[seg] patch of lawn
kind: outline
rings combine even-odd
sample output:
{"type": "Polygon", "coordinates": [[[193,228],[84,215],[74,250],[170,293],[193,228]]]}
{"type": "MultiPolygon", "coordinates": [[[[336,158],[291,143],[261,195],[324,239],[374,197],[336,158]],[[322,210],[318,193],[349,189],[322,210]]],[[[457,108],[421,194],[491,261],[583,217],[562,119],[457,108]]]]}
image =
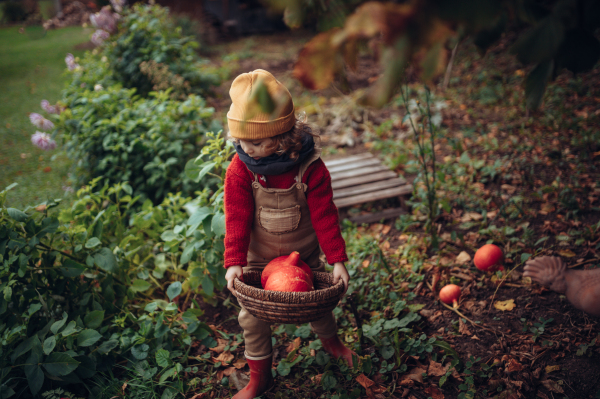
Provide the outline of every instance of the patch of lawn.
{"type": "Polygon", "coordinates": [[[66,183],[67,172],[70,164],[67,158],[57,150],[45,152],[31,144],[31,136],[37,130],[29,121],[28,114],[32,112],[45,113],[40,106],[41,100],[46,99],[53,104],[60,98],[60,94],[66,80],[64,59],[66,54],[70,52],[77,56],[83,54],[83,50],[77,51],[74,46],[88,41],[90,32],[78,27],[72,27],[44,32],[43,27],[27,27],[23,33],[19,33],[19,27],[15,26],[0,29],[0,106],[0,191],[15,181],[18,185],[8,194],[7,205],[19,208],[41,202],[49,197],[65,198],[63,187],[66,183]]]}

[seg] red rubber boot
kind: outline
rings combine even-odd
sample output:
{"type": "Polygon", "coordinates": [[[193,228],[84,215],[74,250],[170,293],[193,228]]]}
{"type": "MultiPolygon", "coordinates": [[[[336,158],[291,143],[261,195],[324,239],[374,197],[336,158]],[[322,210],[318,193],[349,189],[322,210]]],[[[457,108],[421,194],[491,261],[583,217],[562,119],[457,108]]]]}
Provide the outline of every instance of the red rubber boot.
{"type": "Polygon", "coordinates": [[[273,386],[273,379],[271,370],[272,366],[272,356],[268,357],[269,358],[258,360],[246,359],[250,369],[250,380],[247,386],[234,395],[232,399],[252,399],[259,396],[273,386]]]}
{"type": "Polygon", "coordinates": [[[335,335],[326,339],[320,338],[323,346],[324,350],[337,359],[341,357],[347,361],[349,367],[353,367],[353,363],[352,359],[353,355],[357,357],[356,353],[349,349],[342,343],[337,335],[335,335]]]}

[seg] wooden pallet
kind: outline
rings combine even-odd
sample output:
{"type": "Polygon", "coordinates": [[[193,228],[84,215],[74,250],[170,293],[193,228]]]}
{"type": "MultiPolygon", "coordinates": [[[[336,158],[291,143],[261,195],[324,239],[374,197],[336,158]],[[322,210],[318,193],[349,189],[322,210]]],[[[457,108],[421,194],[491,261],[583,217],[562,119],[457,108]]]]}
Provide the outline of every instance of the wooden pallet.
{"type": "MultiPolygon", "coordinates": [[[[412,193],[413,187],[404,179],[383,165],[380,160],[370,153],[365,153],[342,158],[324,161],[332,177],[333,196],[334,202],[338,208],[342,208],[373,201],[394,197],[399,197],[403,205],[405,197],[412,193]]],[[[385,211],[367,218],[363,217],[357,217],[361,223],[370,223],[362,220],[377,220],[394,217],[404,212],[403,207],[385,211]]]]}

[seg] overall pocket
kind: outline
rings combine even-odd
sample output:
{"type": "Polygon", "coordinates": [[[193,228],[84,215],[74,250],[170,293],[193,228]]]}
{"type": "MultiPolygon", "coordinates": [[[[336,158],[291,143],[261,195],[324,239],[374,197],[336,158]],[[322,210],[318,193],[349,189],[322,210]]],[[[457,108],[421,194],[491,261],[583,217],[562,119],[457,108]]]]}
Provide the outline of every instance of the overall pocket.
{"type": "Polygon", "coordinates": [[[272,234],[282,234],[291,232],[297,229],[301,217],[300,206],[297,205],[293,207],[282,209],[276,209],[261,207],[259,209],[259,224],[264,230],[272,234]]]}

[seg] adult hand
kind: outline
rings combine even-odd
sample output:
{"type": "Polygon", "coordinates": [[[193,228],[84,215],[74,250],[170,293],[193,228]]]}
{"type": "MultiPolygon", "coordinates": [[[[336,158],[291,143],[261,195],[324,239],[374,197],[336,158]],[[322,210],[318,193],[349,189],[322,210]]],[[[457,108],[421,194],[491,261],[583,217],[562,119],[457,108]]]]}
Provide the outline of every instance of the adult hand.
{"type": "Polygon", "coordinates": [[[227,272],[226,273],[225,278],[227,282],[227,287],[232,293],[235,297],[235,292],[233,284],[236,277],[241,279],[243,274],[243,270],[241,266],[231,266],[227,268],[227,272]]]}
{"type": "Polygon", "coordinates": [[[344,295],[348,289],[348,285],[350,277],[348,272],[343,262],[338,262],[334,264],[333,275],[333,284],[336,285],[341,278],[344,284],[344,295]]]}

